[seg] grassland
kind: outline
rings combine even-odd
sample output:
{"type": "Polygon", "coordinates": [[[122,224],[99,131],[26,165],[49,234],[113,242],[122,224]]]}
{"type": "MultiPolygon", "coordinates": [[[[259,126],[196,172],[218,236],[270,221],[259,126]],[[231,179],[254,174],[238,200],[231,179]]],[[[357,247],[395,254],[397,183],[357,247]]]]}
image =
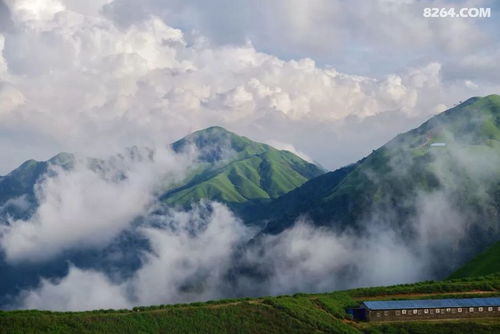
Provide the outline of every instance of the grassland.
{"type": "Polygon", "coordinates": [[[477,278],[469,278],[437,282],[432,281],[413,284],[384,287],[366,288],[320,294],[298,294],[291,296],[283,296],[224,300],[201,303],[139,307],[129,310],[100,310],[85,312],[11,311],[0,312],[0,333],[241,333],[482,333],[500,333],[500,319],[457,320],[424,322],[362,323],[352,321],[345,308],[356,306],[363,300],[372,299],[385,299],[392,300],[414,298],[456,298],[480,296],[500,296],[500,274],[477,278]]]}

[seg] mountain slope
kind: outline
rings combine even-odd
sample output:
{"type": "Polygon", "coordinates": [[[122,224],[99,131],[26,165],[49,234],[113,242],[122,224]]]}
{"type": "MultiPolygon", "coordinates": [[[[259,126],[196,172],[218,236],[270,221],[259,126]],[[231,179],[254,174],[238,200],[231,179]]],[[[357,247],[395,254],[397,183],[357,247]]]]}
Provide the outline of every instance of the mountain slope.
{"type": "Polygon", "coordinates": [[[310,179],[325,173],[320,168],[313,164],[307,162],[290,152],[278,150],[268,145],[254,142],[247,138],[238,136],[220,127],[212,127],[194,133],[173,144],[173,149],[178,152],[188,151],[192,149],[199,151],[200,164],[182,184],[171,189],[161,197],[163,201],[169,204],[186,206],[203,199],[217,200],[226,203],[233,209],[239,211],[250,203],[257,203],[274,199],[300,186],[310,179]]]}
{"type": "MultiPolygon", "coordinates": [[[[472,98],[460,105],[434,117],[417,128],[397,137],[354,165],[341,180],[332,179],[329,190],[320,196],[311,196],[315,199],[305,207],[296,209],[289,205],[292,209],[268,225],[268,231],[278,232],[293,224],[290,219],[306,214],[318,225],[359,226],[372,218],[374,212],[389,219],[397,226],[416,214],[415,201],[419,195],[445,189],[450,192],[456,191],[456,201],[466,206],[478,204],[479,200],[475,197],[480,187],[487,186],[486,194],[491,195],[490,200],[479,203],[493,214],[489,220],[498,223],[500,195],[500,169],[494,160],[484,168],[484,174],[480,167],[481,159],[495,159],[500,156],[500,96],[494,95],[482,98],[472,98]]],[[[307,197],[308,190],[298,188],[295,192],[304,192],[303,197],[307,197]]],[[[285,198],[292,195],[288,194],[279,200],[285,202],[285,198]]],[[[281,207],[288,206],[282,202],[281,207]]]]}
{"type": "Polygon", "coordinates": [[[500,273],[500,242],[498,242],[483,252],[478,255],[473,259],[462,267],[453,273],[449,278],[452,279],[483,276],[491,274],[500,273]]]}
{"type": "Polygon", "coordinates": [[[446,277],[467,259],[471,258],[487,246],[500,239],[500,96],[493,95],[481,98],[473,98],[432,118],[414,130],[401,134],[360,161],[349,167],[345,174],[341,170],[320,176],[267,205],[267,212],[273,211],[273,206],[278,207],[266,222],[261,235],[278,234],[294,226],[300,217],[305,217],[306,222],[360,238],[370,238],[385,231],[390,231],[391,238],[404,244],[419,256],[426,256],[426,269],[432,277],[446,277]],[[321,184],[321,188],[308,186],[316,183],[321,184]],[[294,194],[300,194],[301,201],[294,198],[294,194]]]}

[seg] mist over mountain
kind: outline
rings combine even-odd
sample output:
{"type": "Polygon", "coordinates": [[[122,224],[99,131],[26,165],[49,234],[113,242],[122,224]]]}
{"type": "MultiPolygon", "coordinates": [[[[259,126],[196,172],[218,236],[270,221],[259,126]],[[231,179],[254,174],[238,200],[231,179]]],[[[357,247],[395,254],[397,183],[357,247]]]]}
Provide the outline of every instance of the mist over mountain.
{"type": "MultiPolygon", "coordinates": [[[[341,255],[354,260],[336,260],[334,255],[325,266],[336,264],[337,269],[331,271],[339,274],[333,286],[347,287],[341,282],[357,280],[359,285],[378,284],[396,276],[405,279],[404,272],[414,279],[444,278],[466,260],[499,239],[500,227],[500,169],[499,133],[500,119],[500,96],[493,95],[482,98],[473,98],[431,119],[415,129],[398,136],[357,163],[320,176],[269,204],[262,210],[269,220],[261,235],[263,248],[267,248],[270,240],[279,241],[291,231],[298,229],[305,238],[302,242],[315,244],[329,232],[335,236],[331,241],[341,248],[341,255]],[[376,273],[375,263],[387,273],[387,278],[372,280],[376,273]],[[401,251],[400,255],[391,255],[391,251],[401,251]],[[323,235],[312,231],[324,231],[323,235]]],[[[250,268],[258,274],[266,271],[267,265],[260,269],[261,260],[244,263],[243,268],[250,268]]],[[[315,256],[307,257],[310,262],[315,256]]]]}
{"type": "Polygon", "coordinates": [[[326,291],[363,285],[398,283],[445,277],[478,252],[499,239],[500,193],[500,96],[493,95],[469,100],[432,118],[417,128],[398,136],[360,161],[328,173],[288,151],[282,151],[216,127],[198,131],[168,146],[153,148],[134,148],[100,159],[61,154],[46,162],[28,161],[12,172],[0,178],[1,303],[4,308],[14,307],[71,310],[192,301],[237,296],[326,291]]]}

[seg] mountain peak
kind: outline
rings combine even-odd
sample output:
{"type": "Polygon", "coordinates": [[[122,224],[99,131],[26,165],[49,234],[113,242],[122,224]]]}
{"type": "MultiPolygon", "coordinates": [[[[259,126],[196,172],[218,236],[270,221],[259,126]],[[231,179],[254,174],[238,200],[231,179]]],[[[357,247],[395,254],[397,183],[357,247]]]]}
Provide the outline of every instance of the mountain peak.
{"type": "Polygon", "coordinates": [[[196,131],[177,141],[172,144],[173,151],[181,152],[189,149],[193,147],[199,151],[200,155],[199,159],[208,162],[212,162],[223,159],[228,153],[240,155],[242,157],[263,153],[272,149],[269,145],[264,144],[253,141],[246,137],[240,136],[219,126],[213,126],[208,128],[196,131]]]}

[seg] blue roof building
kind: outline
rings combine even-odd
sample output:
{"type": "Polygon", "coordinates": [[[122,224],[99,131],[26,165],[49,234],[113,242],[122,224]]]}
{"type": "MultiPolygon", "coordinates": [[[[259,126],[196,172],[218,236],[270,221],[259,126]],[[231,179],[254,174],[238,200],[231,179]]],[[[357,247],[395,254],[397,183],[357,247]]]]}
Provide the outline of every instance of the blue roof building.
{"type": "Polygon", "coordinates": [[[438,299],[416,300],[404,300],[382,301],[367,301],[363,302],[366,308],[372,310],[410,309],[440,308],[450,308],[492,306],[500,306],[500,297],[491,297],[489,298],[473,298],[451,299],[438,299]]]}
{"type": "Polygon", "coordinates": [[[421,320],[451,319],[456,318],[473,318],[500,317],[500,297],[489,297],[487,298],[434,299],[404,300],[372,301],[363,301],[360,308],[351,310],[353,315],[356,320],[378,321],[398,321],[421,320]]]}

